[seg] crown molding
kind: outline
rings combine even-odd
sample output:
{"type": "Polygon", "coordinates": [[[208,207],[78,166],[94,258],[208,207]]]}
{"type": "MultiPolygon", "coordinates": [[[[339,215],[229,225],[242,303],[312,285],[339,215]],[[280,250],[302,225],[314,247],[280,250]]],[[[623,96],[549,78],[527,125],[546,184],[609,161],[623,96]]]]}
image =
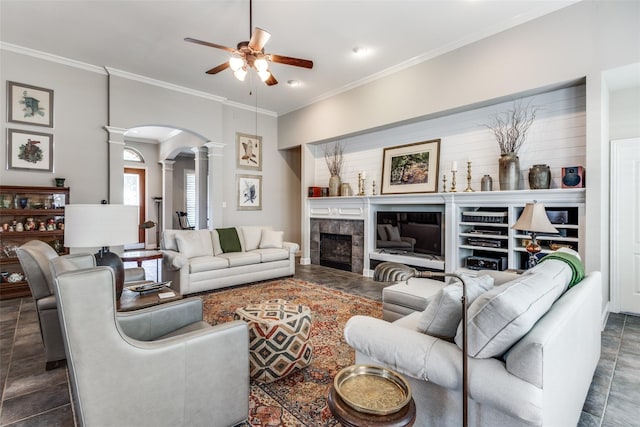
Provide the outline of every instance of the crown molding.
{"type": "Polygon", "coordinates": [[[170,83],[106,66],[102,67],[63,57],[32,49],[4,42],[0,42],[0,50],[16,53],[63,65],[72,67],[108,76],[112,75],[126,79],[135,81],[203,98],[224,104],[232,107],[267,115],[277,117],[277,113],[269,110],[260,109],[252,106],[231,101],[224,97],[188,88],[170,83]]]}
{"type": "MultiPolygon", "coordinates": [[[[381,79],[430,60],[463,47],[482,40],[523,24],[553,12],[557,10],[552,5],[538,10],[516,16],[501,23],[491,26],[441,47],[424,53],[392,66],[388,68],[323,94],[287,111],[280,113],[281,116],[306,107],[349,91],[353,89],[381,79]]],[[[571,4],[579,2],[581,0],[572,0],[571,4]]]]}
{"type": "Polygon", "coordinates": [[[104,68],[86,63],[55,55],[40,51],[4,42],[0,42],[0,50],[3,50],[24,55],[33,57],[55,63],[85,70],[103,75],[107,75],[107,74],[104,68]]]}

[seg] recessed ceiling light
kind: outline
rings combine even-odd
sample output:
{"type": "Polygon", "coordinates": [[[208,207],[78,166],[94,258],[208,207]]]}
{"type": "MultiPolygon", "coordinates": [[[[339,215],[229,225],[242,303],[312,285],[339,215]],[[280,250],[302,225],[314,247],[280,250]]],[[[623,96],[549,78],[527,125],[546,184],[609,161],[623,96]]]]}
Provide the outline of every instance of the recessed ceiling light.
{"type": "Polygon", "coordinates": [[[352,49],[353,53],[359,56],[363,56],[369,53],[369,49],[366,47],[361,46],[357,46],[352,49]]]}
{"type": "Polygon", "coordinates": [[[287,83],[290,87],[297,87],[301,86],[301,82],[297,80],[288,80],[287,83]]]}

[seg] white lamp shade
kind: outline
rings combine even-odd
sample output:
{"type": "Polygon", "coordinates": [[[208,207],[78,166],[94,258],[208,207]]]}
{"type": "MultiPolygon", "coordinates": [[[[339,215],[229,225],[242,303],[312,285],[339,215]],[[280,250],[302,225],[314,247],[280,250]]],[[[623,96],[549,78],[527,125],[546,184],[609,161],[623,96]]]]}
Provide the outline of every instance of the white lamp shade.
{"type": "Polygon", "coordinates": [[[130,205],[106,204],[71,204],[65,206],[65,219],[64,246],[74,248],[85,248],[104,247],[129,244],[138,242],[138,207],[130,205]]]}
{"type": "Polygon", "coordinates": [[[557,233],[558,231],[551,223],[548,218],[544,205],[541,203],[527,203],[522,213],[515,224],[510,228],[517,230],[540,233],[538,232],[557,233]]]}

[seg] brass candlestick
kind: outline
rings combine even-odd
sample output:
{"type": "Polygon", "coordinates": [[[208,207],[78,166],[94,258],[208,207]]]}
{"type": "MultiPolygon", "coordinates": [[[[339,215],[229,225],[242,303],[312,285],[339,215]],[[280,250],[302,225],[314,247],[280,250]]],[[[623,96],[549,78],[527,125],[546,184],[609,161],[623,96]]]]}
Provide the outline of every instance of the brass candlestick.
{"type": "Polygon", "coordinates": [[[472,177],[471,172],[471,161],[467,161],[467,188],[463,191],[468,192],[474,192],[474,191],[471,187],[471,181],[472,177]]]}
{"type": "Polygon", "coordinates": [[[451,186],[450,192],[457,192],[456,185],[456,172],[458,171],[452,170],[451,173],[452,173],[451,186]]]}
{"type": "Polygon", "coordinates": [[[365,184],[365,180],[362,176],[362,173],[358,173],[358,196],[364,196],[365,194],[365,189],[364,191],[365,184]]]}
{"type": "Polygon", "coordinates": [[[447,192],[446,187],[447,178],[446,180],[446,174],[443,174],[443,193],[446,193],[447,192]]]}

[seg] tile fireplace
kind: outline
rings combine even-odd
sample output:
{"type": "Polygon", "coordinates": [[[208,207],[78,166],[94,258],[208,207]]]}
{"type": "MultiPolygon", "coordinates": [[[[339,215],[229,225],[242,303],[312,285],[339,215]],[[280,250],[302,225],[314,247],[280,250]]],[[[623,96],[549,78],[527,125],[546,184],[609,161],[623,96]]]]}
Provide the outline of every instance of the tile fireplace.
{"type": "Polygon", "coordinates": [[[312,218],[310,222],[311,233],[310,244],[311,263],[330,267],[362,274],[364,265],[364,220],[318,219],[312,218]]]}

